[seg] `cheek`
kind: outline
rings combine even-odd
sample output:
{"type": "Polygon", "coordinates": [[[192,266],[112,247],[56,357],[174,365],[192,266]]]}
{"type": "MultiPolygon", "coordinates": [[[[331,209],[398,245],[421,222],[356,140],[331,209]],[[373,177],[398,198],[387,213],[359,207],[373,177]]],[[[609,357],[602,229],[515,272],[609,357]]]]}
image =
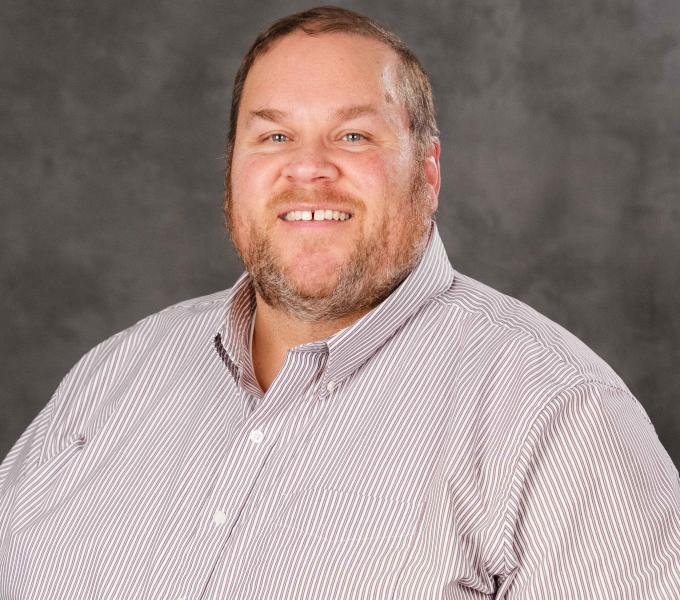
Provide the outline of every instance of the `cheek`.
{"type": "Polygon", "coordinates": [[[365,154],[355,158],[341,167],[342,175],[350,184],[355,194],[365,202],[368,208],[372,205],[376,208],[388,193],[389,186],[396,172],[384,156],[365,154]]]}
{"type": "Polygon", "coordinates": [[[375,184],[381,184],[389,177],[391,172],[390,161],[385,159],[385,157],[378,154],[370,154],[360,161],[358,166],[361,171],[363,177],[375,184]]]}
{"type": "Polygon", "coordinates": [[[231,214],[230,233],[237,247],[242,250],[249,245],[248,241],[250,237],[249,230],[250,232],[250,227],[246,219],[243,218],[243,213],[236,208],[231,214]]]}
{"type": "Polygon", "coordinates": [[[251,197],[255,195],[256,197],[268,191],[273,183],[276,179],[276,175],[281,169],[271,157],[252,155],[247,156],[235,156],[232,165],[231,173],[232,191],[232,195],[237,198],[240,196],[251,197]]]}
{"type": "Polygon", "coordinates": [[[381,189],[385,192],[398,188],[406,181],[411,167],[410,161],[396,152],[392,152],[388,154],[381,154],[363,155],[354,168],[354,172],[358,181],[359,185],[370,186],[376,189],[381,189]]]}

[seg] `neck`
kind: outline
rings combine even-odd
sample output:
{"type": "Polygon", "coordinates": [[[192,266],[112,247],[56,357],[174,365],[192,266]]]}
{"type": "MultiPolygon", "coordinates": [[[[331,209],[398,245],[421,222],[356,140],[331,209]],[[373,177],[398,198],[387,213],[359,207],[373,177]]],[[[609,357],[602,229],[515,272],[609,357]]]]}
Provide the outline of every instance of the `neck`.
{"type": "Polygon", "coordinates": [[[289,349],[307,343],[323,340],[351,324],[367,313],[368,309],[358,311],[340,319],[328,321],[310,322],[300,320],[289,314],[271,307],[257,293],[256,298],[257,311],[252,344],[252,360],[255,375],[262,389],[265,393],[282,367],[289,349]]]}

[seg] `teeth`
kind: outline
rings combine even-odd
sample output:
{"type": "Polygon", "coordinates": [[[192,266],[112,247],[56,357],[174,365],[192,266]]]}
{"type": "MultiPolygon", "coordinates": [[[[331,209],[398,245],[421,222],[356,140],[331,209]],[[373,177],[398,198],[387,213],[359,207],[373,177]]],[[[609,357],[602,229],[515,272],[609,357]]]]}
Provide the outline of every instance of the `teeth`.
{"type": "Polygon", "coordinates": [[[323,209],[319,210],[311,211],[291,211],[285,214],[283,218],[287,221],[320,221],[327,220],[344,221],[351,218],[351,214],[338,211],[323,209]]]}

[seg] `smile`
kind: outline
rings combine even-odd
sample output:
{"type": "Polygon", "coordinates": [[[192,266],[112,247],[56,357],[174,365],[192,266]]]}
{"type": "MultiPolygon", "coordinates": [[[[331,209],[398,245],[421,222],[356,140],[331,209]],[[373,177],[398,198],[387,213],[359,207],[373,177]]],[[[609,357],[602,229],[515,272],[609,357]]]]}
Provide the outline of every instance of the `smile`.
{"type": "Polygon", "coordinates": [[[289,211],[282,216],[283,220],[288,221],[344,221],[350,219],[352,214],[340,211],[321,209],[323,210],[301,210],[289,211]]]}

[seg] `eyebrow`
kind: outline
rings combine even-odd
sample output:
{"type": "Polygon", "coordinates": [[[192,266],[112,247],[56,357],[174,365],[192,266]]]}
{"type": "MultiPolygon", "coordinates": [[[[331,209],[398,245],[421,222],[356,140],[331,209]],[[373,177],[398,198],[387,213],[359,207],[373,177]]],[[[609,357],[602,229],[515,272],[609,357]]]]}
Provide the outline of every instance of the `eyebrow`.
{"type": "Polygon", "coordinates": [[[366,115],[377,115],[379,111],[375,105],[371,104],[366,104],[362,105],[355,105],[342,108],[336,111],[335,118],[341,120],[349,120],[366,115]]]}
{"type": "Polygon", "coordinates": [[[250,111],[247,123],[248,125],[253,119],[257,118],[268,121],[275,122],[279,122],[285,119],[287,114],[282,111],[273,109],[259,109],[261,110],[250,111]]]}
{"type": "MultiPolygon", "coordinates": [[[[346,121],[366,115],[376,115],[380,113],[374,104],[364,104],[362,105],[353,105],[341,108],[335,111],[333,115],[336,120],[346,121]]],[[[250,111],[247,123],[248,125],[253,119],[258,118],[267,121],[278,123],[283,121],[288,117],[288,113],[275,109],[264,108],[258,110],[250,111]]]]}

